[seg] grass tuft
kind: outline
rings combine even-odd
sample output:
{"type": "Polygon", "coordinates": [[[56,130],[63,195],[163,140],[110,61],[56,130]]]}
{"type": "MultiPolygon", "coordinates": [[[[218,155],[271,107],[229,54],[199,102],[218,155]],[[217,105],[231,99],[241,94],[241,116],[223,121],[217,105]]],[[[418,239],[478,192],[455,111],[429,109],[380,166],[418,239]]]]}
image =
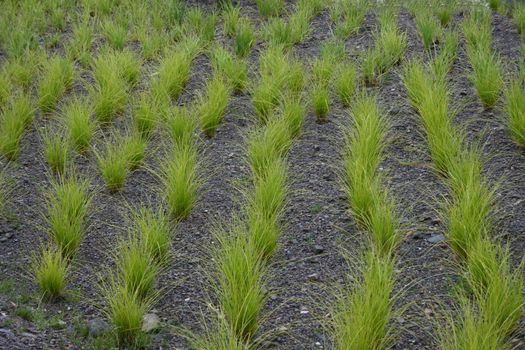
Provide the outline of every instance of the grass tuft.
{"type": "Polygon", "coordinates": [[[69,141],[74,149],[80,152],[87,150],[90,146],[91,141],[95,132],[95,125],[91,119],[92,109],[87,101],[79,99],[72,99],[65,107],[63,111],[63,118],[69,141]]]}
{"type": "Polygon", "coordinates": [[[248,78],[248,72],[247,65],[245,61],[235,57],[227,50],[219,46],[218,46],[211,52],[213,68],[214,68],[215,74],[222,74],[234,91],[240,92],[244,90],[247,84],[248,78]]]}
{"type": "Polygon", "coordinates": [[[43,113],[49,113],[53,112],[61,96],[72,86],[74,79],[74,66],[69,60],[55,56],[46,63],[45,73],[41,79],[38,87],[39,105],[43,113]]]}
{"type": "Polygon", "coordinates": [[[140,300],[144,300],[149,296],[153,289],[154,283],[159,270],[158,264],[152,263],[152,257],[150,254],[150,247],[143,243],[138,236],[132,233],[128,239],[121,242],[118,249],[119,254],[116,262],[117,266],[118,275],[121,276],[123,285],[128,294],[138,297],[140,300]]]}
{"type": "Polygon", "coordinates": [[[226,107],[227,107],[230,94],[230,88],[220,76],[215,76],[206,83],[206,96],[200,96],[197,103],[197,113],[200,119],[200,125],[203,132],[206,136],[210,138],[214,136],[219,125],[222,121],[226,107]]]}
{"type": "Polygon", "coordinates": [[[59,249],[64,258],[72,258],[77,250],[85,235],[86,231],[86,221],[91,200],[91,196],[88,193],[88,182],[79,180],[76,176],[69,176],[66,178],[63,177],[56,181],[52,182],[52,189],[46,192],[46,201],[47,215],[46,220],[48,224],[50,235],[59,249]]]}
{"type": "Polygon", "coordinates": [[[318,121],[321,122],[326,121],[330,108],[330,96],[329,91],[327,86],[322,84],[316,84],[312,89],[311,93],[312,105],[313,110],[316,116],[318,121]]]}
{"type": "Polygon", "coordinates": [[[143,207],[133,212],[133,224],[138,232],[138,235],[145,250],[154,260],[157,264],[161,265],[166,261],[168,256],[172,237],[168,218],[166,216],[162,210],[155,211],[143,207]]]}
{"type": "Polygon", "coordinates": [[[357,73],[356,69],[353,64],[348,63],[340,65],[336,72],[335,85],[335,91],[344,107],[349,107],[351,103],[358,81],[357,73]]]}
{"type": "Polygon", "coordinates": [[[51,248],[47,248],[42,253],[38,261],[33,265],[34,275],[40,289],[45,299],[54,300],[63,295],[66,285],[66,280],[68,272],[68,263],[59,250],[51,248]]]}
{"type": "Polygon", "coordinates": [[[519,81],[512,81],[506,91],[506,110],[508,118],[508,127],[515,142],[522,147],[525,147],[525,90],[519,81]]]}
{"type": "Polygon", "coordinates": [[[255,334],[259,328],[258,320],[266,298],[266,294],[263,288],[264,269],[259,256],[252,244],[247,240],[243,227],[233,227],[231,232],[219,236],[219,246],[214,253],[214,260],[216,264],[218,282],[216,288],[221,310],[236,337],[247,340],[255,334]]]}
{"type": "Polygon", "coordinates": [[[52,131],[49,126],[42,131],[41,136],[44,149],[44,156],[48,165],[55,174],[62,174],[66,171],[66,167],[68,163],[70,151],[68,140],[61,129],[52,131]]]}
{"type": "Polygon", "coordinates": [[[470,78],[473,83],[480,98],[485,107],[492,107],[497,101],[503,86],[501,61],[493,52],[482,49],[476,50],[468,50],[469,59],[473,69],[470,78]]]}
{"type": "Polygon", "coordinates": [[[184,219],[189,216],[197,200],[201,183],[197,171],[198,166],[197,159],[197,151],[193,145],[179,146],[165,163],[163,167],[162,180],[165,198],[171,216],[177,219],[184,219]]]}
{"type": "Polygon", "coordinates": [[[235,52],[238,56],[243,57],[247,56],[256,42],[253,25],[248,20],[244,20],[239,23],[235,36],[234,41],[234,46],[235,52]]]}
{"type": "Polygon", "coordinates": [[[373,253],[369,253],[366,260],[366,267],[363,272],[362,278],[354,287],[352,291],[343,291],[336,301],[332,317],[334,344],[340,349],[356,350],[365,349],[387,349],[392,345],[394,330],[390,322],[393,317],[393,306],[394,302],[391,297],[394,285],[393,275],[394,263],[392,259],[381,258],[373,253]]]}
{"type": "Polygon", "coordinates": [[[2,114],[0,120],[0,153],[9,160],[14,160],[18,157],[21,139],[25,130],[33,120],[34,112],[30,97],[27,95],[20,95],[12,98],[6,109],[2,111],[2,114]]]}
{"type": "Polygon", "coordinates": [[[256,4],[260,15],[265,18],[271,17],[275,17],[280,16],[284,9],[284,5],[285,5],[283,0],[256,0],[256,4]]]}

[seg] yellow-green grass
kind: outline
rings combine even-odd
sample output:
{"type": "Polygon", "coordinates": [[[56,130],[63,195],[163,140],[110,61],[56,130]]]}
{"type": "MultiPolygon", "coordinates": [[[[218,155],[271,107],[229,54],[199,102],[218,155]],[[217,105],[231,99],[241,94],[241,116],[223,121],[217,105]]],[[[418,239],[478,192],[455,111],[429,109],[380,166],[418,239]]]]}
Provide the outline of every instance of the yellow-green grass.
{"type": "Polygon", "coordinates": [[[38,87],[39,105],[43,113],[49,113],[53,112],[62,95],[72,86],[75,76],[75,72],[73,64],[67,59],[55,56],[46,63],[45,71],[40,80],[38,87]]]}
{"type": "Polygon", "coordinates": [[[69,271],[67,259],[62,255],[61,251],[55,248],[45,248],[34,263],[33,268],[34,277],[44,297],[49,300],[54,300],[64,295],[64,292],[67,284],[66,280],[69,271]]]}
{"type": "Polygon", "coordinates": [[[207,137],[214,137],[218,127],[222,121],[230,96],[230,87],[221,76],[215,76],[206,83],[206,94],[200,96],[197,102],[197,110],[196,112],[200,119],[200,125],[203,132],[207,137]]]}
{"type": "Polygon", "coordinates": [[[171,240],[173,236],[168,217],[165,214],[163,208],[158,210],[154,210],[144,207],[138,209],[133,211],[133,227],[137,232],[136,234],[140,239],[146,253],[148,253],[157,264],[161,265],[167,260],[171,243],[171,240]]]}
{"type": "Polygon", "coordinates": [[[285,155],[291,145],[292,141],[290,131],[287,126],[287,121],[282,118],[274,118],[268,122],[264,128],[254,131],[248,136],[247,145],[247,154],[248,162],[255,176],[263,176],[270,165],[285,155]]]}
{"type": "Polygon", "coordinates": [[[72,258],[75,254],[83,239],[86,233],[88,223],[87,222],[91,200],[91,196],[88,192],[88,182],[80,179],[76,176],[70,175],[66,177],[61,177],[57,180],[52,181],[52,187],[45,192],[46,202],[46,219],[49,230],[49,234],[64,258],[72,258]]]}
{"type": "Polygon", "coordinates": [[[334,345],[339,349],[357,350],[368,349],[387,349],[392,346],[396,330],[392,326],[391,321],[395,315],[394,304],[395,300],[392,296],[394,285],[393,271],[395,262],[392,258],[377,255],[372,251],[367,254],[361,278],[355,284],[351,290],[344,288],[337,297],[331,316],[332,333],[334,345]]]}
{"type": "Polygon", "coordinates": [[[59,129],[60,130],[51,129],[51,127],[46,127],[41,133],[41,137],[44,149],[44,157],[49,168],[56,174],[63,174],[66,170],[69,161],[70,153],[70,149],[67,137],[64,135],[64,131],[59,129]]]}
{"type": "Polygon", "coordinates": [[[259,327],[259,319],[267,297],[264,285],[265,269],[259,254],[247,236],[242,225],[231,227],[231,232],[224,232],[217,237],[219,245],[213,255],[216,266],[216,292],[220,310],[236,338],[243,340],[248,340],[256,334],[259,327]]]}
{"type": "Polygon", "coordinates": [[[501,62],[498,56],[491,51],[479,48],[468,50],[469,59],[472,66],[472,71],[470,75],[470,78],[476,90],[478,95],[484,106],[488,108],[494,106],[498,99],[502,89],[503,83],[501,62]]]}
{"type": "Polygon", "coordinates": [[[272,17],[276,17],[281,15],[284,9],[284,5],[285,5],[283,0],[256,0],[256,4],[259,11],[259,14],[264,18],[272,17]]]}
{"type": "Polygon", "coordinates": [[[174,99],[177,99],[185,86],[190,76],[191,64],[197,52],[198,48],[188,42],[182,44],[178,49],[168,53],[166,55],[160,63],[157,78],[153,83],[152,88],[155,94],[160,94],[164,93],[174,99]]]}
{"type": "Polygon", "coordinates": [[[277,157],[273,162],[267,165],[263,174],[255,175],[253,192],[248,197],[247,221],[249,237],[259,255],[264,258],[268,258],[272,256],[277,246],[277,242],[280,235],[279,218],[285,204],[287,189],[286,183],[287,171],[286,162],[277,157]]]}
{"type": "Polygon", "coordinates": [[[162,173],[163,192],[169,213],[173,218],[181,220],[186,219],[190,214],[198,198],[201,181],[198,171],[197,151],[194,145],[177,146],[174,151],[164,163],[162,173]]]}
{"type": "Polygon", "coordinates": [[[79,152],[85,151],[89,148],[96,129],[95,123],[91,120],[92,114],[92,108],[87,100],[85,100],[78,98],[74,98],[67,103],[64,108],[62,113],[62,117],[69,142],[74,149],[79,152]]]}
{"type": "Polygon", "coordinates": [[[507,124],[513,139],[516,143],[525,148],[525,89],[519,81],[516,80],[511,82],[506,91],[506,100],[507,124]]]}
{"type": "Polygon", "coordinates": [[[449,99],[447,85],[445,80],[434,76],[420,62],[412,61],[405,66],[403,77],[403,81],[411,102],[420,115],[429,146],[432,159],[436,169],[445,175],[455,162],[460,151],[462,142],[462,136],[452,124],[452,114],[449,109],[449,99]]]}
{"type": "Polygon", "coordinates": [[[215,74],[221,74],[228,82],[232,89],[237,92],[243,91],[247,85],[248,81],[248,73],[246,61],[236,57],[229,51],[221,46],[216,46],[211,52],[212,63],[214,68],[215,74]]]}
{"type": "Polygon", "coordinates": [[[198,122],[195,117],[194,112],[185,107],[177,107],[172,109],[168,116],[166,123],[169,134],[173,142],[177,148],[183,148],[193,144],[194,135],[198,122]]]}
{"type": "Polygon", "coordinates": [[[12,97],[6,108],[1,112],[0,125],[0,153],[9,160],[15,160],[18,156],[20,149],[20,142],[24,132],[32,121],[34,116],[34,109],[29,95],[18,95],[12,97]]]}
{"type": "Polygon", "coordinates": [[[352,99],[356,89],[358,82],[357,71],[353,64],[349,63],[343,63],[338,67],[336,71],[335,84],[335,91],[340,100],[344,107],[348,107],[351,105],[352,99]]]}

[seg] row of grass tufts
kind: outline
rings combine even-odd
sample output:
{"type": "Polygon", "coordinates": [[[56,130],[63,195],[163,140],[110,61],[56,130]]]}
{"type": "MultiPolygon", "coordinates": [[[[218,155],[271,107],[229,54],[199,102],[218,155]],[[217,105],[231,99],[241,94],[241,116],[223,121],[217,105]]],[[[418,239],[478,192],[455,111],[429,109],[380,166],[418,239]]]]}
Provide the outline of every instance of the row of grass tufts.
{"type": "Polygon", "coordinates": [[[395,249],[400,240],[399,229],[394,202],[382,185],[384,180],[378,169],[383,157],[384,145],[388,135],[388,125],[381,116],[382,112],[379,107],[375,96],[362,92],[355,99],[351,114],[352,120],[346,128],[346,143],[343,155],[342,173],[351,211],[360,225],[368,234],[370,241],[370,248],[363,260],[362,276],[349,288],[342,288],[339,293],[332,314],[332,328],[333,341],[338,349],[385,349],[391,347],[396,331],[392,326],[391,320],[397,312],[394,308],[394,298],[393,291],[394,281],[395,249]]]}
{"type": "Polygon", "coordinates": [[[302,127],[305,111],[301,98],[302,76],[293,76],[302,72],[300,67],[289,55],[284,53],[280,47],[271,46],[261,55],[259,84],[254,93],[253,102],[257,111],[261,101],[257,92],[269,85],[269,89],[275,89],[275,96],[269,101],[267,109],[261,109],[253,128],[246,136],[246,158],[251,171],[251,180],[247,188],[240,191],[244,194],[245,205],[242,213],[228,227],[220,229],[217,234],[218,246],[212,250],[213,264],[212,282],[217,300],[216,315],[211,321],[212,326],[205,325],[204,335],[192,336],[191,341],[195,347],[210,349],[246,349],[256,347],[263,335],[259,334],[261,323],[264,318],[262,313],[267,299],[268,262],[275,253],[282,230],[281,217],[286,203],[287,189],[287,171],[286,156],[294,138],[298,136],[302,127]]]}
{"type": "Polygon", "coordinates": [[[155,280],[164,267],[168,259],[172,236],[169,219],[162,208],[156,211],[143,207],[132,210],[130,227],[125,238],[121,238],[113,254],[115,269],[104,281],[101,286],[102,295],[105,302],[104,312],[111,324],[116,345],[123,348],[142,348],[147,343],[147,337],[142,330],[144,316],[152,306],[158,296],[158,291],[155,290],[155,280]]]}
{"type": "Polygon", "coordinates": [[[460,288],[458,294],[458,314],[449,315],[447,324],[439,333],[440,349],[508,349],[508,337],[516,329],[523,305],[521,267],[511,273],[509,262],[509,252],[493,241],[492,234],[495,228],[491,219],[495,204],[494,190],[482,175],[482,150],[475,146],[466,147],[465,136],[452,125],[452,117],[449,105],[448,86],[445,75],[440,76],[435,72],[444,72],[434,69],[435,60],[426,67],[414,60],[406,66],[403,78],[410,99],[420,116],[435,167],[445,178],[450,191],[450,198],[444,202],[442,211],[447,227],[446,236],[449,244],[456,253],[459,259],[458,270],[465,280],[465,288],[460,288]]]}

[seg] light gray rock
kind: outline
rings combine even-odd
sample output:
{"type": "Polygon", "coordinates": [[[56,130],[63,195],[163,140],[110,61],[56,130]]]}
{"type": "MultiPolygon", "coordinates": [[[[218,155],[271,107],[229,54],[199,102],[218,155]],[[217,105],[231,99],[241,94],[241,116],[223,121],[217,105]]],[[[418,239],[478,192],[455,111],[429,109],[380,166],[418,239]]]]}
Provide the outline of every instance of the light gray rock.
{"type": "Polygon", "coordinates": [[[146,313],[143,318],[142,331],[148,333],[146,332],[150,332],[159,327],[160,323],[160,320],[158,316],[154,313],[146,313]]]}
{"type": "Polygon", "coordinates": [[[91,320],[87,323],[89,334],[90,336],[95,337],[102,335],[102,334],[107,332],[111,329],[110,328],[109,324],[104,320],[100,318],[96,318],[91,320]]]}

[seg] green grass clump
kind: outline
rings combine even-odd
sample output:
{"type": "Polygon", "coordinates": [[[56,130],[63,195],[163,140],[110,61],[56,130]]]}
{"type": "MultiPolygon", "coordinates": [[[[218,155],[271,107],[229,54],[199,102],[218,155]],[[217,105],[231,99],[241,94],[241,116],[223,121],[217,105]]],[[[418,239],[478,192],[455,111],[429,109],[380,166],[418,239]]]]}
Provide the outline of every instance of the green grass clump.
{"type": "Polygon", "coordinates": [[[467,43],[468,49],[473,51],[482,49],[486,52],[490,51],[492,43],[491,15],[489,11],[482,7],[477,6],[472,8],[469,15],[462,23],[463,33],[467,43]]]}
{"type": "Polygon", "coordinates": [[[495,11],[497,11],[500,7],[502,4],[501,5],[501,0],[488,0],[488,4],[491,9],[495,11]]]}
{"type": "Polygon", "coordinates": [[[506,91],[506,110],[508,118],[508,127],[515,142],[522,147],[525,147],[525,90],[522,86],[519,81],[512,81],[506,91]]]}
{"type": "Polygon", "coordinates": [[[103,152],[101,153],[96,152],[97,162],[103,179],[106,184],[107,189],[111,192],[116,192],[122,189],[130,170],[128,157],[126,155],[124,151],[124,144],[114,140],[110,140],[105,143],[103,152]]]}
{"type": "Polygon", "coordinates": [[[68,163],[70,152],[69,144],[67,138],[62,130],[56,130],[52,131],[48,126],[41,134],[42,141],[44,149],[44,157],[51,170],[56,174],[63,174],[65,171],[68,163]]]}
{"type": "Polygon", "coordinates": [[[287,24],[290,29],[291,36],[290,37],[290,41],[292,45],[301,42],[305,40],[310,30],[310,21],[312,14],[311,9],[298,7],[294,13],[290,15],[287,24]]]}
{"type": "Polygon", "coordinates": [[[219,46],[218,46],[211,52],[213,68],[214,68],[215,74],[222,74],[223,76],[228,82],[233,90],[239,92],[244,90],[248,81],[248,71],[246,62],[243,60],[235,57],[227,50],[219,46]]]}
{"type": "Polygon", "coordinates": [[[429,73],[420,63],[414,61],[407,64],[403,75],[403,81],[412,104],[420,114],[427,138],[433,162],[439,172],[447,174],[451,167],[455,162],[460,151],[462,142],[462,137],[452,125],[452,116],[449,110],[449,99],[446,81],[438,78],[429,73]]]}
{"type": "Polygon", "coordinates": [[[301,99],[297,98],[298,99],[286,99],[283,103],[280,112],[281,116],[288,125],[288,129],[292,138],[297,137],[301,131],[304,121],[306,113],[306,107],[301,99]]]}
{"type": "Polygon", "coordinates": [[[4,64],[4,69],[6,74],[9,78],[14,87],[20,87],[24,92],[28,92],[28,91],[36,79],[36,77],[39,72],[41,65],[41,63],[45,58],[44,54],[36,53],[29,53],[22,58],[10,60],[4,64]]]}
{"type": "Polygon", "coordinates": [[[15,160],[19,154],[20,142],[25,130],[33,120],[34,112],[30,97],[27,95],[20,95],[12,98],[7,107],[2,112],[0,119],[0,153],[9,160],[15,160]]]}
{"type": "Polygon", "coordinates": [[[269,121],[264,128],[251,133],[248,137],[247,144],[248,163],[250,164],[253,173],[257,176],[263,176],[268,168],[272,164],[285,155],[291,145],[291,136],[290,131],[287,125],[288,121],[282,118],[274,118],[269,121]]]}
{"type": "Polygon", "coordinates": [[[66,280],[68,272],[68,262],[63,256],[60,250],[50,248],[46,248],[42,253],[38,260],[33,266],[34,276],[42,293],[43,293],[44,298],[52,300],[56,299],[63,295],[66,285],[66,280]]]}
{"type": "Polygon", "coordinates": [[[280,16],[284,9],[284,5],[285,5],[283,0],[256,0],[257,7],[261,16],[265,18],[272,17],[280,16]]]}
{"type": "Polygon", "coordinates": [[[91,141],[95,132],[95,124],[91,121],[92,108],[89,106],[88,101],[79,99],[72,99],[65,107],[63,111],[63,118],[69,142],[75,150],[82,152],[88,149],[90,146],[91,141]]]}
{"type": "Polygon", "coordinates": [[[227,37],[232,37],[236,34],[239,27],[239,24],[241,20],[240,8],[235,6],[227,6],[223,12],[223,32],[227,37]]]}
{"type": "Polygon", "coordinates": [[[375,46],[366,51],[362,62],[363,78],[367,84],[374,84],[378,82],[382,75],[384,75],[391,67],[400,62],[406,49],[407,43],[406,35],[403,33],[399,33],[396,27],[389,24],[388,26],[382,27],[380,31],[375,34],[375,46]]]}
{"type": "Polygon", "coordinates": [[[465,274],[465,279],[471,289],[469,293],[465,292],[460,295],[460,312],[459,319],[450,315],[447,320],[447,327],[439,335],[441,349],[503,349],[511,347],[508,337],[516,331],[524,303],[522,270],[521,266],[512,273],[509,268],[509,253],[488,240],[480,239],[470,249],[465,274]]]}
{"type": "Polygon", "coordinates": [[[157,107],[154,102],[150,96],[146,94],[142,94],[137,102],[134,107],[132,117],[133,115],[133,122],[135,130],[145,139],[147,139],[151,136],[155,129],[158,121],[158,112],[157,107]]]}
{"type": "Polygon", "coordinates": [[[142,165],[146,147],[146,141],[137,133],[133,133],[123,136],[115,136],[110,140],[106,141],[103,153],[95,152],[99,168],[107,187],[110,192],[116,192],[122,189],[124,185],[129,172],[136,169],[142,165]]]}
{"type": "Polygon", "coordinates": [[[219,311],[216,311],[217,315],[213,318],[213,327],[205,325],[203,334],[196,335],[191,333],[187,336],[191,348],[200,349],[229,350],[246,350],[251,348],[250,341],[241,339],[235,334],[235,330],[231,327],[223,314],[219,311]]]}
{"type": "Polygon", "coordinates": [[[123,51],[119,51],[114,53],[114,57],[115,63],[119,71],[120,76],[131,86],[137,84],[140,77],[141,61],[135,55],[132,51],[125,50],[123,51]]]}
{"type": "Polygon", "coordinates": [[[88,193],[88,182],[79,180],[74,176],[68,176],[52,183],[52,188],[46,192],[46,203],[47,215],[46,220],[48,224],[50,235],[65,259],[73,257],[85,235],[87,225],[86,220],[88,216],[88,212],[91,201],[91,197],[88,193]]]}
{"type": "Polygon", "coordinates": [[[186,84],[190,74],[191,64],[195,53],[184,48],[182,50],[178,50],[170,53],[161,61],[158,71],[158,77],[153,88],[166,93],[173,99],[177,99],[186,84]]]}
{"type": "Polygon", "coordinates": [[[375,96],[362,94],[356,98],[352,112],[353,128],[347,132],[347,144],[343,159],[344,179],[351,209],[360,222],[366,226],[372,220],[372,208],[378,205],[381,198],[380,193],[380,182],[377,173],[377,169],[382,158],[386,129],[381,117],[375,96]]]}
{"type": "Polygon", "coordinates": [[[452,194],[452,201],[447,211],[448,225],[447,237],[450,245],[456,252],[460,256],[467,257],[471,248],[478,240],[487,238],[491,230],[490,211],[494,203],[493,190],[490,190],[484,181],[481,174],[481,154],[475,147],[468,150],[463,150],[457,158],[456,162],[449,167],[449,184],[452,194]]]}
{"type": "Polygon", "coordinates": [[[250,339],[257,331],[259,327],[259,317],[266,299],[266,295],[263,282],[265,271],[255,247],[247,240],[243,227],[233,227],[231,232],[219,236],[219,246],[214,253],[214,260],[216,264],[217,284],[216,288],[220,309],[236,337],[240,339],[250,339]]]}
{"type": "Polygon", "coordinates": [[[292,27],[282,18],[271,18],[265,26],[263,30],[263,36],[266,41],[271,45],[289,47],[293,45],[295,39],[293,36],[292,27]]]}
{"type": "Polygon", "coordinates": [[[317,120],[321,122],[326,121],[330,108],[330,96],[329,92],[328,87],[322,84],[316,84],[312,89],[311,93],[312,105],[313,110],[317,118],[317,120]]]}
{"type": "Polygon", "coordinates": [[[4,109],[11,94],[12,85],[8,75],[6,71],[2,70],[1,72],[0,70],[0,111],[4,109]]]}
{"type": "Polygon", "coordinates": [[[331,17],[333,22],[337,23],[334,32],[337,37],[344,40],[354,33],[358,31],[362,24],[367,11],[367,5],[365,1],[359,0],[352,0],[350,1],[336,1],[334,5],[331,8],[331,17]]]}
{"type": "Polygon", "coordinates": [[[124,347],[135,347],[140,340],[143,318],[149,307],[152,301],[142,299],[138,294],[130,292],[125,286],[113,281],[111,285],[104,290],[105,298],[108,303],[106,313],[108,318],[113,326],[119,344],[124,347]]]}
{"type": "Polygon", "coordinates": [[[186,20],[184,28],[188,33],[190,35],[192,35],[199,39],[203,43],[208,43],[214,40],[215,34],[215,30],[217,18],[215,14],[206,15],[200,8],[196,7],[192,7],[187,10],[186,16],[186,20]]]}
{"type": "Polygon", "coordinates": [[[473,69],[470,78],[476,89],[477,93],[485,107],[492,107],[497,101],[503,86],[501,61],[493,52],[481,49],[476,50],[469,50],[468,55],[473,69]]]}
{"type": "Polygon", "coordinates": [[[392,292],[394,285],[393,273],[394,267],[394,261],[390,258],[383,258],[373,253],[369,253],[365,261],[366,265],[363,271],[363,275],[351,291],[343,290],[336,301],[332,317],[334,344],[340,349],[358,350],[365,349],[386,349],[392,346],[394,330],[390,322],[394,316],[392,292]]]}
{"type": "Polygon", "coordinates": [[[162,210],[155,211],[143,207],[133,213],[133,222],[134,228],[138,231],[138,235],[145,250],[154,260],[158,264],[160,265],[165,262],[168,256],[172,236],[170,231],[169,221],[162,210]]]}
{"type": "Polygon", "coordinates": [[[174,153],[165,163],[163,167],[162,180],[165,198],[171,216],[177,219],[184,219],[189,216],[197,200],[201,183],[197,171],[198,167],[197,154],[195,147],[191,145],[181,147],[177,147],[174,153]]]}
{"type": "Polygon", "coordinates": [[[127,42],[128,38],[128,32],[126,26],[115,21],[110,20],[106,20],[101,26],[101,32],[103,33],[104,37],[109,45],[113,48],[119,50],[123,50],[127,42]]]}
{"type": "Polygon", "coordinates": [[[521,34],[522,38],[525,37],[525,5],[523,4],[515,3],[514,5],[514,9],[512,13],[512,16],[515,24],[520,34],[521,34]]]}
{"type": "Polygon", "coordinates": [[[119,142],[122,146],[122,155],[127,161],[127,165],[130,170],[136,170],[143,164],[147,142],[142,136],[141,134],[135,133],[130,133],[122,138],[119,142]]]}
{"type": "Polygon", "coordinates": [[[453,16],[456,6],[455,0],[446,0],[448,1],[441,2],[441,1],[437,4],[437,8],[435,9],[435,13],[440,22],[441,26],[448,26],[453,16]]]}
{"type": "Polygon", "coordinates": [[[39,106],[44,113],[50,113],[54,110],[61,96],[72,86],[74,79],[74,66],[69,60],[55,56],[49,60],[46,66],[45,73],[42,77],[38,86],[39,106]]]}
{"type": "Polygon", "coordinates": [[[285,97],[298,97],[302,91],[304,83],[303,66],[298,62],[290,58],[290,56],[284,53],[281,47],[271,46],[261,54],[260,62],[260,77],[259,82],[252,93],[252,100],[257,115],[262,122],[266,122],[285,97]]]}
{"type": "Polygon", "coordinates": [[[135,295],[141,299],[146,299],[152,291],[156,277],[159,271],[158,265],[152,262],[152,257],[150,254],[150,247],[145,244],[136,235],[132,234],[127,240],[122,240],[119,246],[118,253],[118,257],[116,262],[118,274],[122,278],[122,282],[129,294],[135,295]]]}
{"type": "Polygon", "coordinates": [[[351,103],[358,81],[357,72],[355,67],[350,63],[345,63],[340,65],[336,71],[335,84],[335,91],[344,107],[349,107],[351,103]]]}
{"type": "Polygon", "coordinates": [[[457,50],[459,42],[459,37],[457,33],[453,31],[447,31],[443,36],[443,43],[441,49],[431,62],[431,68],[434,74],[437,79],[446,79],[446,75],[449,73],[453,63],[456,58],[457,54],[457,50]]]}
{"type": "Polygon", "coordinates": [[[167,124],[168,130],[171,137],[176,147],[181,148],[188,146],[193,144],[193,140],[196,127],[196,121],[194,116],[192,112],[184,107],[177,107],[171,111],[168,117],[167,124]]]}
{"type": "Polygon", "coordinates": [[[89,66],[92,60],[91,55],[91,50],[94,39],[94,33],[93,29],[89,24],[85,23],[80,23],[73,26],[73,37],[66,46],[66,50],[68,57],[72,59],[77,61],[85,67],[89,66]]]}
{"type": "Polygon", "coordinates": [[[420,34],[422,39],[425,50],[430,50],[435,43],[440,40],[441,32],[441,27],[437,20],[430,11],[425,11],[416,17],[416,23],[420,34]]]}
{"type": "Polygon", "coordinates": [[[203,132],[207,137],[213,137],[215,134],[217,129],[223,118],[225,110],[228,104],[230,93],[230,88],[220,76],[214,76],[206,85],[206,96],[200,96],[199,100],[197,103],[197,114],[200,119],[200,125],[203,132]]]}
{"type": "Polygon", "coordinates": [[[94,112],[98,122],[105,123],[112,121],[115,116],[124,110],[128,96],[128,88],[126,80],[122,78],[122,73],[114,56],[106,57],[102,56],[97,58],[94,62],[93,67],[94,75],[96,83],[94,88],[91,89],[92,100],[94,105],[94,112]]]}
{"type": "Polygon", "coordinates": [[[253,26],[248,20],[244,20],[239,23],[235,36],[234,41],[234,50],[237,55],[241,57],[244,57],[248,55],[255,44],[256,43],[256,39],[253,26]]]}
{"type": "Polygon", "coordinates": [[[287,189],[285,184],[286,180],[286,163],[279,158],[269,164],[262,174],[256,176],[254,182],[254,189],[252,195],[249,196],[249,203],[247,211],[247,220],[248,232],[250,239],[253,243],[258,254],[266,259],[272,256],[277,246],[277,242],[280,235],[279,220],[281,212],[284,206],[287,189]]]}

